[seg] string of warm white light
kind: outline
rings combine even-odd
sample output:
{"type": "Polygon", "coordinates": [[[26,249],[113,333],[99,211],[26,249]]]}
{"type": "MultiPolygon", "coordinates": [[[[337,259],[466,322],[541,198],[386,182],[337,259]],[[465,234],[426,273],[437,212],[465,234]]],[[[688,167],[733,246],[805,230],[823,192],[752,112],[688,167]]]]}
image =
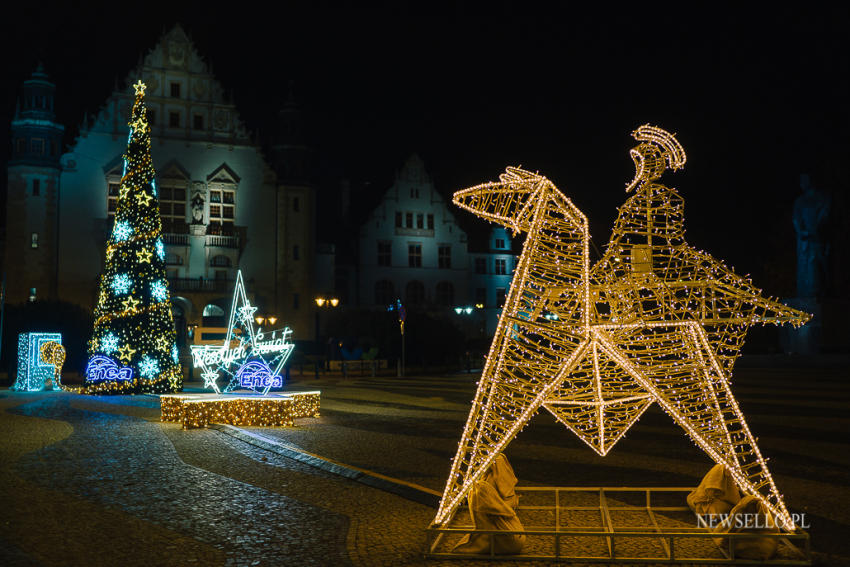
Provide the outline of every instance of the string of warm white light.
{"type": "Polygon", "coordinates": [[[144,99],[145,85],[139,81],[134,85],[136,94],[130,124],[130,133],[113,229],[106,248],[106,260],[94,314],[94,329],[89,345],[90,364],[87,368],[85,385],[80,391],[84,393],[158,393],[178,390],[182,383],[182,373],[179,365],[164,260],[165,255],[150,147],[150,128],[146,118],[144,99]]]}
{"type": "Polygon", "coordinates": [[[637,174],[626,190],[634,192],[621,209],[603,258],[590,269],[588,223],[584,215],[545,177],[516,168],[508,168],[499,181],[456,192],[453,202],[479,216],[528,234],[434,523],[444,524],[494,459],[542,406],[602,456],[607,453],[655,400],[715,462],[726,465],[741,490],[760,499],[788,530],[794,525],[732,393],[728,380],[749,326],[758,323],[803,325],[810,316],[762,295],[760,290],[705,252],[693,249],[684,240],[684,203],[677,191],[657,182],[666,169],[680,169],[686,161],[685,151],[672,134],[647,124],[632,134],[641,143],[631,151],[637,174]]]}
{"type": "Polygon", "coordinates": [[[271,396],[241,396],[231,395],[216,397],[202,397],[195,395],[170,394],[161,396],[161,421],[180,422],[185,429],[205,427],[211,423],[245,426],[293,426],[295,417],[319,417],[320,392],[313,391],[271,396]]]}

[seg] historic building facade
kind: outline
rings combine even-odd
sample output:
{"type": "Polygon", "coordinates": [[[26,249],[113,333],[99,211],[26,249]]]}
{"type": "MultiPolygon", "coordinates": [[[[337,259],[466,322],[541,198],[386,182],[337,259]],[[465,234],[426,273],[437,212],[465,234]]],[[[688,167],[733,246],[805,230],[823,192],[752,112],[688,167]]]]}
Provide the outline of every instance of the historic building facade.
{"type": "MultiPolygon", "coordinates": [[[[313,192],[305,171],[307,149],[287,130],[272,148],[271,164],[241,123],[236,107],[225,98],[223,90],[180,26],[175,27],[145,56],[139,68],[129,75],[127,85],[140,78],[147,84],[146,101],[152,132],[152,154],[157,175],[171,295],[176,317],[184,328],[216,322],[229,307],[236,270],[241,269],[260,313],[272,315],[293,328],[296,336],[312,336],[312,316],[299,297],[310,297],[314,243],[313,192]]],[[[71,149],[60,157],[62,128],[53,115],[53,86],[39,70],[24,85],[19,108],[12,125],[13,153],[8,169],[9,187],[5,265],[9,303],[45,298],[69,301],[92,308],[107,239],[116,207],[133,98],[132,89],[116,90],[93,118],[85,120],[71,149]]],[[[290,104],[283,122],[297,123],[297,108],[290,104]]]]}
{"type": "Polygon", "coordinates": [[[371,212],[359,229],[356,289],[346,295],[356,297],[360,306],[382,308],[399,299],[407,306],[471,318],[461,322],[464,328],[481,327],[487,334],[494,331],[516,261],[507,232],[501,228],[492,230],[487,248],[478,252],[470,251],[467,234],[456,222],[452,207],[435,188],[422,160],[416,154],[406,161],[380,203],[371,212]]]}

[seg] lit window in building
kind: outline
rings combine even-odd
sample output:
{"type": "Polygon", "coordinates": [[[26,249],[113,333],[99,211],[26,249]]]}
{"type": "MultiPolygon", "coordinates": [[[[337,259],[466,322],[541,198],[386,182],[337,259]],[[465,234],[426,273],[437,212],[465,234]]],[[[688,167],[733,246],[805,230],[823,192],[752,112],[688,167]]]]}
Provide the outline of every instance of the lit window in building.
{"type": "Polygon", "coordinates": [[[32,184],[32,195],[35,196],[39,196],[40,194],[40,180],[38,179],[33,179],[32,184]]]}
{"type": "Polygon", "coordinates": [[[217,183],[211,186],[210,195],[210,224],[222,227],[232,227],[235,219],[235,184],[217,183]]]}
{"type": "Polygon", "coordinates": [[[503,275],[507,274],[506,263],[506,259],[495,259],[494,269],[494,273],[498,275],[503,275]]]}
{"type": "Polygon", "coordinates": [[[454,303],[454,294],[452,282],[438,282],[436,289],[437,304],[445,306],[452,306],[454,303]]]}
{"type": "Polygon", "coordinates": [[[505,243],[504,239],[498,238],[496,239],[495,240],[495,248],[498,249],[504,249],[505,247],[505,243]]]}
{"type": "Polygon", "coordinates": [[[446,269],[451,268],[451,249],[450,245],[440,245],[438,248],[438,267],[446,269]]]}
{"type": "Polygon", "coordinates": [[[407,213],[406,214],[406,227],[409,228],[413,228],[413,213],[409,212],[407,213]]]}
{"type": "Polygon", "coordinates": [[[395,224],[396,228],[401,228],[403,224],[402,219],[402,212],[396,212],[395,215],[395,224]]]}
{"type": "Polygon", "coordinates": [[[379,241],[377,244],[377,264],[380,266],[391,266],[391,241],[379,241]]]}
{"type": "Polygon", "coordinates": [[[175,168],[170,170],[157,181],[159,196],[161,218],[164,232],[183,234],[189,230],[186,221],[186,201],[188,180],[175,168]]]}
{"type": "Polygon", "coordinates": [[[434,215],[432,214],[428,214],[427,217],[427,228],[430,230],[434,230],[434,215]]]}
{"type": "Polygon", "coordinates": [[[413,280],[406,285],[405,303],[409,305],[422,305],[425,301],[425,290],[424,285],[421,281],[413,280]]]}
{"type": "Polygon", "coordinates": [[[108,205],[107,209],[108,217],[113,218],[117,208],[117,202],[120,191],[120,184],[118,179],[108,180],[107,187],[108,185],[108,205]]]}
{"type": "Polygon", "coordinates": [[[424,214],[420,213],[419,212],[416,216],[416,228],[419,229],[423,229],[424,227],[424,214]]]}
{"type": "Polygon", "coordinates": [[[496,288],[496,298],[497,306],[501,308],[504,306],[506,299],[506,288],[496,288]]]}
{"type": "Polygon", "coordinates": [[[409,267],[422,267],[422,253],[421,244],[416,243],[412,243],[408,245],[409,257],[409,267]]]}
{"type": "Polygon", "coordinates": [[[479,287],[475,289],[475,301],[476,305],[486,306],[487,302],[486,301],[486,288],[479,287]]]}
{"type": "Polygon", "coordinates": [[[180,98],[180,95],[181,87],[180,83],[174,82],[173,81],[170,85],[170,93],[171,97],[176,98],[180,98]]]}
{"type": "Polygon", "coordinates": [[[395,301],[394,292],[394,287],[391,281],[387,280],[381,280],[375,283],[375,303],[378,305],[388,305],[395,301]]]}
{"type": "Polygon", "coordinates": [[[28,297],[29,302],[35,302],[37,298],[37,288],[34,287],[30,289],[29,299],[28,297]]]}
{"type": "Polygon", "coordinates": [[[198,130],[204,130],[204,116],[196,113],[193,117],[193,129],[198,130]]]}
{"type": "Polygon", "coordinates": [[[37,232],[33,232],[31,236],[31,248],[35,249],[38,248],[38,234],[37,232]]]}
{"type": "Polygon", "coordinates": [[[475,260],[474,268],[476,274],[486,274],[486,258],[478,257],[475,260]]]}
{"type": "Polygon", "coordinates": [[[169,112],[169,127],[180,127],[180,116],[179,112],[169,112]]]}

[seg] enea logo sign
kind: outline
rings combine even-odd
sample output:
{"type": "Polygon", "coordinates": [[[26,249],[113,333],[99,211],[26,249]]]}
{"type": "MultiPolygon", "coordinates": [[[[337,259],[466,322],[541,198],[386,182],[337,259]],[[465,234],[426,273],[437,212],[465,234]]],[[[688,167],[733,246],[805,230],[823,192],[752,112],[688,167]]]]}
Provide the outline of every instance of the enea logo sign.
{"type": "Polygon", "coordinates": [[[274,375],[268,365],[263,360],[254,360],[243,364],[236,373],[241,387],[250,389],[271,387],[276,388],[282,387],[282,379],[280,375],[274,375]]]}
{"type": "Polygon", "coordinates": [[[108,380],[127,381],[131,380],[133,376],[133,369],[130,367],[119,366],[116,361],[108,357],[101,355],[95,355],[90,359],[86,368],[85,373],[89,381],[104,381],[108,380]]]}

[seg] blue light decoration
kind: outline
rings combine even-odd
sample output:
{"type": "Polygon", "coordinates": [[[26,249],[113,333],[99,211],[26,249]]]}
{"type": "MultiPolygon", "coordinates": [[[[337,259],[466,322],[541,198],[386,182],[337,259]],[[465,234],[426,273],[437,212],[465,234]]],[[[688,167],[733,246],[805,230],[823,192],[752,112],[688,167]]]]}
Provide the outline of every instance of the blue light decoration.
{"type": "Polygon", "coordinates": [[[253,315],[257,308],[251,305],[247,297],[240,269],[237,274],[227,334],[221,346],[207,345],[192,345],[191,350],[195,365],[200,369],[204,382],[204,387],[212,388],[216,393],[229,393],[238,388],[247,388],[263,395],[267,395],[272,387],[280,388],[284,384],[279,373],[294,349],[294,345],[291,341],[292,330],[288,328],[272,331],[270,335],[254,328],[253,315]],[[227,381],[226,385],[222,388],[217,383],[222,374],[227,381]]]}
{"type": "Polygon", "coordinates": [[[244,364],[237,370],[236,375],[240,383],[241,387],[253,390],[282,387],[283,382],[281,376],[273,374],[271,368],[262,360],[252,360],[244,364]]]}
{"type": "Polygon", "coordinates": [[[129,275],[125,273],[121,273],[114,276],[111,286],[116,295],[121,295],[125,294],[129,291],[132,286],[133,282],[129,275]]]}
{"type": "Polygon", "coordinates": [[[101,349],[108,354],[110,354],[118,349],[119,340],[117,336],[110,332],[109,332],[100,340],[101,349]]]}
{"type": "Polygon", "coordinates": [[[156,239],[155,247],[156,253],[160,260],[165,260],[165,248],[161,238],[156,239]]]}
{"type": "MultiPolygon", "coordinates": [[[[18,363],[16,380],[11,389],[18,391],[41,391],[46,389],[46,384],[48,379],[52,381],[55,371],[55,366],[42,360],[40,356],[41,345],[48,342],[55,342],[61,344],[62,338],[60,333],[29,332],[19,334],[18,347],[18,363]]],[[[51,389],[56,390],[60,389],[58,384],[53,383],[51,389]]]]}
{"type": "Polygon", "coordinates": [[[85,371],[88,381],[96,382],[109,381],[130,381],[133,377],[133,369],[130,367],[121,366],[113,359],[109,357],[101,355],[95,355],[90,358],[85,371]]]}
{"type": "Polygon", "coordinates": [[[160,280],[154,282],[151,286],[151,295],[156,301],[161,302],[167,300],[167,288],[165,282],[160,280]]]}
{"type": "Polygon", "coordinates": [[[125,221],[120,221],[115,224],[114,231],[115,240],[120,242],[121,241],[126,241],[131,235],[134,229],[125,221]]]}
{"type": "Polygon", "coordinates": [[[172,345],[172,358],[175,363],[179,363],[179,353],[178,349],[176,345],[172,345]]]}
{"type": "Polygon", "coordinates": [[[139,364],[139,371],[141,375],[150,378],[156,376],[159,372],[159,366],[158,362],[154,359],[150,358],[148,355],[144,355],[141,360],[139,364]]]}

